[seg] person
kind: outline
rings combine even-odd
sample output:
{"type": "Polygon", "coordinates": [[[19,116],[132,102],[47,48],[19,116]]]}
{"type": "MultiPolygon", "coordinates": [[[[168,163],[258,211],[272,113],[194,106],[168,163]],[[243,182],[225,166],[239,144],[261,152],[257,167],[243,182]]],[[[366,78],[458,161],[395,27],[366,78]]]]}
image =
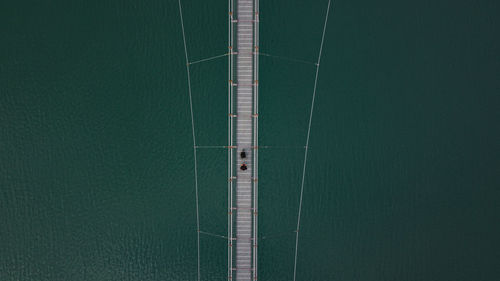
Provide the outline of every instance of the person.
{"type": "Polygon", "coordinates": [[[242,164],[240,167],[240,169],[244,171],[248,169],[247,168],[246,164],[242,164]]]}
{"type": "Polygon", "coordinates": [[[242,158],[246,158],[246,153],[243,149],[240,154],[241,159],[242,158]]]}

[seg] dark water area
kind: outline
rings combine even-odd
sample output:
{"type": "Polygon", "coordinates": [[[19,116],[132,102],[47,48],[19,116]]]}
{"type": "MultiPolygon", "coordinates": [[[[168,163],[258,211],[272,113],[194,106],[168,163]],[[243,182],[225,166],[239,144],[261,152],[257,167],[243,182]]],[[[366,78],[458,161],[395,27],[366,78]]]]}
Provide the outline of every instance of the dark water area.
{"type": "MultiPolygon", "coordinates": [[[[0,9],[0,280],[197,280],[196,214],[191,121],[178,1],[3,1],[0,9]]],[[[500,106],[499,5],[496,1],[439,1],[396,1],[334,1],[330,12],[319,72],[305,181],[296,280],[496,280],[499,275],[500,152],[499,111],[500,106]]],[[[259,142],[263,147],[259,153],[259,280],[292,280],[296,227],[306,138],[317,60],[328,1],[280,1],[260,1],[260,51],[271,56],[260,56],[260,87],[259,142]]],[[[227,145],[227,56],[190,66],[196,139],[199,146],[227,145]]],[[[198,149],[200,230],[226,236],[227,226],[227,153],[223,148],[198,149]]],[[[183,1],[183,13],[189,59],[193,61],[227,53],[227,1],[183,1]]],[[[227,243],[223,238],[201,235],[201,280],[226,280],[227,243]]]]}

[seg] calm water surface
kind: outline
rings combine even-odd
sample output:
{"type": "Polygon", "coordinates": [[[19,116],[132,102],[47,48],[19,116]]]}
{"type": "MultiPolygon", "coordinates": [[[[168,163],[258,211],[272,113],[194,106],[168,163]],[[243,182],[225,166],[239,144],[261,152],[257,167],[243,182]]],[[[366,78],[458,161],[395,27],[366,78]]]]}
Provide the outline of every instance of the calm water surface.
{"type": "MultiPolygon", "coordinates": [[[[177,1],[17,1],[0,4],[0,220],[0,280],[196,280],[196,220],[191,125],[182,36],[177,1]]],[[[440,0],[409,3],[398,1],[334,1],[327,27],[319,77],[305,184],[296,280],[496,280],[499,275],[499,196],[499,78],[498,3],[489,0],[478,3],[440,0]]],[[[260,149],[259,280],[292,280],[296,225],[304,152],[315,71],[315,65],[264,56],[260,60],[260,144],[273,147],[260,149]]],[[[327,1],[278,1],[261,1],[261,52],[315,63],[317,59],[327,1]]],[[[207,146],[227,144],[227,60],[223,58],[191,66],[195,129],[198,144],[207,146]]],[[[227,1],[183,1],[188,51],[191,62],[227,52],[227,1]]],[[[227,219],[226,150],[213,148],[198,150],[200,229],[225,236],[227,219]]],[[[202,234],[201,239],[201,280],[226,280],[226,240],[202,234]]]]}

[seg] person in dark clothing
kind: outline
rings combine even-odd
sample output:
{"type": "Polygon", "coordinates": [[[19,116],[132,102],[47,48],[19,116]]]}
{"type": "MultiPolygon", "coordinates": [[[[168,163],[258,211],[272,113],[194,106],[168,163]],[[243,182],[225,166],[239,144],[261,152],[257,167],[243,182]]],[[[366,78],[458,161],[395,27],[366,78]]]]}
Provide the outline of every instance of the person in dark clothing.
{"type": "Polygon", "coordinates": [[[243,149],[240,154],[241,159],[242,158],[246,158],[246,153],[243,149]]]}
{"type": "Polygon", "coordinates": [[[248,169],[247,168],[246,164],[242,164],[240,167],[240,169],[244,171],[248,169]]]}

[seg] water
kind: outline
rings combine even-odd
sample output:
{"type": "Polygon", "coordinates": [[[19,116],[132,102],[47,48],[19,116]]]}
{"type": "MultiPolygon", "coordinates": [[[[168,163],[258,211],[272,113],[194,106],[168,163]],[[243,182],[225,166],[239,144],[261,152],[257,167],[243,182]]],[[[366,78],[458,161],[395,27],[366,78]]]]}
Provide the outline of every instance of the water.
{"type": "MultiPolygon", "coordinates": [[[[184,56],[177,1],[136,2],[70,1],[37,2],[31,3],[2,3],[0,11],[2,42],[0,46],[0,220],[0,280],[196,280],[196,226],[191,129],[184,56]]],[[[491,280],[498,276],[498,187],[499,153],[498,112],[499,72],[497,2],[475,4],[440,1],[412,3],[359,1],[335,2],[328,24],[321,63],[306,175],[296,280],[491,280]]],[[[260,144],[274,147],[260,150],[260,222],[259,280],[291,280],[303,156],[315,71],[314,65],[261,56],[260,65],[260,144]]],[[[327,2],[261,1],[261,52],[313,62],[317,57],[327,2]]],[[[225,145],[227,140],[227,60],[223,58],[191,66],[196,137],[199,145],[225,145]]],[[[226,53],[227,49],[227,2],[210,0],[199,3],[184,1],[183,8],[190,61],[226,53]]],[[[226,153],[225,149],[199,149],[200,228],[205,232],[226,235],[226,153]]],[[[201,239],[201,280],[224,280],[226,273],[226,240],[202,234],[201,239]]]]}

